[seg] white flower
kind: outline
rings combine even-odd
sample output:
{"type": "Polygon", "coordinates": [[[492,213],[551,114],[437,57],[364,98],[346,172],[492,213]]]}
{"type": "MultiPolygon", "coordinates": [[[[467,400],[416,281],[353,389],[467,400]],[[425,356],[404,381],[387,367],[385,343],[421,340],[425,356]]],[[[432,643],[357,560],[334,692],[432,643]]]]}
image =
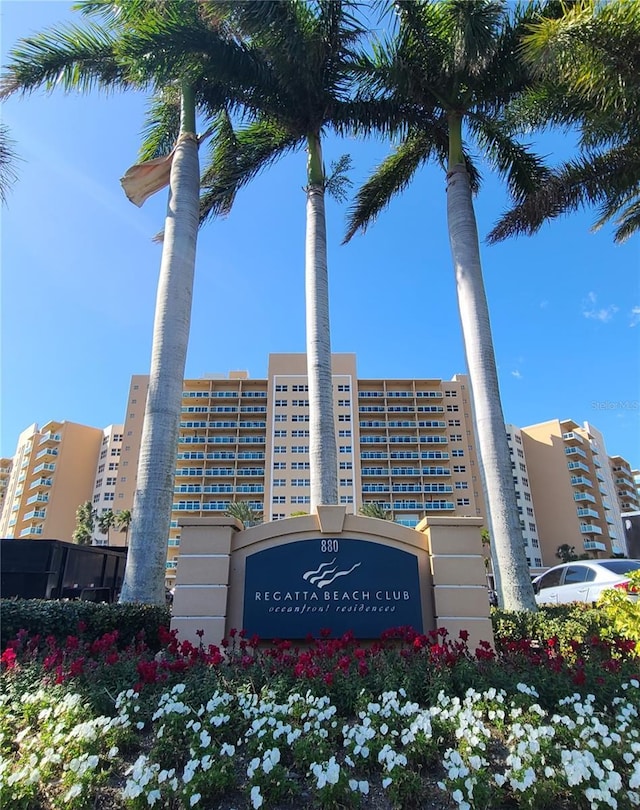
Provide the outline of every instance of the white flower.
{"type": "Polygon", "coordinates": [[[147,802],[149,806],[152,806],[160,799],[161,795],[160,790],[151,790],[147,795],[147,802]]]}
{"type": "Polygon", "coordinates": [[[262,796],[260,791],[260,787],[257,785],[252,787],[250,796],[252,805],[255,810],[256,810],[262,806],[264,800],[262,796]]]}

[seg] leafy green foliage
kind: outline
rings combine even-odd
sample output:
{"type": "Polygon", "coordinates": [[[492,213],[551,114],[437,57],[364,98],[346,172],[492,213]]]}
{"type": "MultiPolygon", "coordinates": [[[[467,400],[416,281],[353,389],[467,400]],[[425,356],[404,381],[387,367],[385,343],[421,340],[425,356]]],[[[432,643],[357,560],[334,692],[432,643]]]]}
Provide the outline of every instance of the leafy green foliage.
{"type": "Polygon", "coordinates": [[[150,648],[156,650],[160,648],[159,627],[168,628],[170,621],[169,608],[140,604],[118,604],[94,603],[78,600],[72,601],[3,599],[0,603],[0,642],[3,647],[22,630],[29,635],[51,636],[60,641],[77,634],[79,623],[84,627],[83,635],[87,638],[98,638],[104,634],[118,630],[118,644],[125,647],[132,642],[139,633],[143,632],[146,643],[150,648]]]}
{"type": "Polygon", "coordinates": [[[80,545],[90,545],[96,520],[97,515],[92,506],[91,501],[87,501],[77,507],[76,514],[76,526],[72,535],[73,542],[80,545]]]}
{"type": "Polygon", "coordinates": [[[614,588],[604,590],[598,601],[598,608],[602,609],[609,623],[609,627],[605,632],[605,636],[621,636],[635,642],[638,655],[640,655],[640,571],[634,571],[629,574],[628,591],[614,588]]]}

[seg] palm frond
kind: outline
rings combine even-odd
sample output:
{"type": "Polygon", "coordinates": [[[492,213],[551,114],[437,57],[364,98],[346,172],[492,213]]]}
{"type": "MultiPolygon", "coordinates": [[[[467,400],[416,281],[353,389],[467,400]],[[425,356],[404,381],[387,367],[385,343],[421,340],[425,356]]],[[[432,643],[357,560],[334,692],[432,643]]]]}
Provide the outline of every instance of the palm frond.
{"type": "Polygon", "coordinates": [[[87,92],[98,86],[109,89],[131,86],[131,77],[127,69],[116,56],[116,36],[111,32],[96,26],[85,27],[68,26],[60,28],[53,28],[29,38],[22,39],[9,53],[10,59],[0,83],[0,98],[5,98],[17,92],[26,93],[42,87],[49,91],[58,86],[65,91],[76,90],[87,92]]]}
{"type": "Polygon", "coordinates": [[[415,173],[420,166],[431,158],[434,150],[433,140],[423,132],[414,132],[378,167],[373,174],[357,192],[354,203],[350,208],[347,219],[347,228],[343,243],[348,242],[357,231],[365,231],[370,224],[390,202],[393,197],[405,189],[410,183],[415,173]]]}
{"type": "Polygon", "coordinates": [[[510,193],[514,200],[522,200],[526,195],[535,191],[550,175],[550,171],[545,165],[543,159],[530,150],[527,146],[515,140],[509,133],[502,120],[470,115],[467,120],[469,126],[481,148],[500,176],[505,179],[510,193]]]}
{"type": "Polygon", "coordinates": [[[17,157],[14,147],[14,143],[10,137],[8,128],[4,125],[0,124],[0,202],[5,203],[9,189],[16,180],[17,176],[15,165],[17,157]]]}
{"type": "Polygon", "coordinates": [[[211,156],[202,178],[201,223],[213,216],[226,215],[230,211],[238,191],[258,174],[285,154],[303,143],[299,138],[295,137],[271,120],[261,119],[239,130],[235,131],[228,115],[223,112],[218,119],[215,133],[211,142],[211,156]]]}
{"type": "Polygon", "coordinates": [[[495,243],[515,234],[534,234],[545,221],[589,205],[602,205],[607,219],[611,219],[632,200],[640,200],[640,144],[633,144],[604,152],[592,158],[579,158],[565,164],[551,174],[538,189],[531,193],[521,202],[502,217],[489,235],[488,242],[495,243]]]}
{"type": "Polygon", "coordinates": [[[177,87],[168,87],[153,96],[149,102],[142,133],[143,139],[139,152],[139,158],[141,162],[147,161],[167,154],[173,149],[180,132],[180,93],[177,87]]]}

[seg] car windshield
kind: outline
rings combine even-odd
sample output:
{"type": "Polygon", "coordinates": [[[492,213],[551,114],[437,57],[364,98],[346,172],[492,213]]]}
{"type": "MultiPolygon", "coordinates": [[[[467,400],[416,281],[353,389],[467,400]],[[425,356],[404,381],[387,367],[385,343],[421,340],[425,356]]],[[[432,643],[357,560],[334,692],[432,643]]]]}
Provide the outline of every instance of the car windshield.
{"type": "Polygon", "coordinates": [[[603,561],[598,564],[600,565],[613,573],[623,575],[640,569],[640,561],[636,560],[620,559],[619,560],[603,561]]]}

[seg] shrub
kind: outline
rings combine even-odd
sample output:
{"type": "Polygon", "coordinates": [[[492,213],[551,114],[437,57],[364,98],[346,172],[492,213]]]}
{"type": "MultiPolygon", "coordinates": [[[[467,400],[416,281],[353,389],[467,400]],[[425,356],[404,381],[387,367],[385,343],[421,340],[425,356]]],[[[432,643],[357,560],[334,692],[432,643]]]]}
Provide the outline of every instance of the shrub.
{"type": "Polygon", "coordinates": [[[0,643],[3,650],[10,639],[15,638],[21,630],[26,630],[29,636],[40,635],[44,637],[52,636],[61,643],[67,636],[80,634],[83,640],[94,640],[114,630],[118,630],[118,645],[121,649],[131,644],[143,631],[146,645],[154,651],[161,649],[160,628],[167,629],[170,623],[169,608],[150,605],[93,603],[79,600],[39,600],[5,599],[0,601],[0,643]]]}

